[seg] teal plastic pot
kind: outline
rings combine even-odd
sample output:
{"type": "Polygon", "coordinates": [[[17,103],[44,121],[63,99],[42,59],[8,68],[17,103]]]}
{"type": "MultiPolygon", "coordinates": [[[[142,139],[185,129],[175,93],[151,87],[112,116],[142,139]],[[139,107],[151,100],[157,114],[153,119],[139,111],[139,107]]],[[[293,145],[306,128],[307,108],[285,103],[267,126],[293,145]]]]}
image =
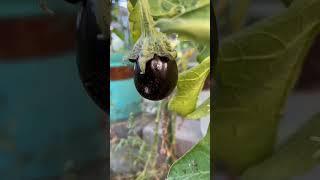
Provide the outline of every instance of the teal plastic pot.
{"type": "Polygon", "coordinates": [[[117,53],[111,53],[110,69],[111,67],[110,74],[110,122],[116,122],[126,120],[130,117],[130,113],[135,114],[141,112],[141,103],[142,99],[135,87],[133,77],[133,68],[125,65],[122,60],[123,58],[123,54],[117,53]]]}
{"type": "MultiPolygon", "coordinates": [[[[101,159],[106,156],[105,128],[103,126],[104,114],[90,98],[87,94],[80,80],[75,54],[66,50],[61,49],[60,53],[44,56],[37,54],[28,57],[10,58],[1,55],[0,62],[0,180],[7,180],[59,179],[54,177],[64,176],[66,164],[74,161],[78,167],[87,167],[87,161],[101,159]]],[[[29,17],[37,22],[47,15],[39,7],[38,1],[6,0],[0,2],[0,20],[5,22],[14,21],[29,22],[29,17]]],[[[48,0],[48,7],[54,11],[57,16],[61,13],[77,13],[77,8],[63,1],[48,0]]],[[[51,21],[56,29],[47,30],[45,26],[41,26],[45,32],[61,33],[66,24],[51,21]]],[[[19,54],[20,48],[19,43],[12,40],[8,46],[19,54]]],[[[17,32],[19,37],[19,32],[24,29],[24,23],[20,23],[12,32],[17,32]]],[[[8,26],[0,29],[9,32],[8,26]]],[[[2,37],[8,37],[12,36],[4,33],[2,37]]],[[[31,47],[42,49],[39,45],[31,47]]],[[[39,34],[40,38],[46,34],[39,34]]],[[[37,43],[29,41],[33,45],[37,43]]],[[[40,24],[34,23],[35,27],[40,24]]],[[[61,44],[66,43],[61,40],[61,44]]]]}
{"type": "Polygon", "coordinates": [[[101,111],[87,95],[78,76],[78,71],[74,55],[70,55],[60,56],[52,58],[47,58],[23,60],[24,63],[0,64],[0,128],[1,132],[0,139],[0,172],[2,180],[11,180],[22,179],[26,180],[39,178],[45,179],[48,177],[63,175],[66,162],[70,160],[83,162],[104,157],[105,149],[104,129],[100,126],[104,116],[101,111]]]}

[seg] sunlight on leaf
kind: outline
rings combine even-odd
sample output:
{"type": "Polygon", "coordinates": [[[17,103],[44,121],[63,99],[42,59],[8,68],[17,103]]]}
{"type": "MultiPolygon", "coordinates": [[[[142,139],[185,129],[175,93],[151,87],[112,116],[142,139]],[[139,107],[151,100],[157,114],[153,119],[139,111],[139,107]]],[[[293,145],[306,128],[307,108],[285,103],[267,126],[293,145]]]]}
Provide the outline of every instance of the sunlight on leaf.
{"type": "MultiPolygon", "coordinates": [[[[168,33],[178,33],[182,38],[186,37],[190,39],[200,40],[208,43],[210,39],[210,0],[186,0],[182,1],[174,0],[149,0],[150,9],[152,16],[156,19],[160,19],[158,25],[163,32],[168,33]],[[196,29],[193,27],[197,27],[197,31],[193,31],[196,29]],[[190,26],[193,26],[190,31],[190,26]],[[165,19],[170,18],[172,19],[165,19]]],[[[140,21],[139,4],[137,1],[129,1],[128,4],[129,15],[130,29],[132,37],[135,43],[138,38],[139,38],[141,29],[140,25],[140,21]]]]}
{"type": "Polygon", "coordinates": [[[111,31],[115,34],[123,41],[125,40],[125,37],[124,32],[123,34],[120,30],[116,29],[114,29],[111,31]]]}
{"type": "Polygon", "coordinates": [[[134,6],[129,2],[128,2],[129,20],[130,33],[134,43],[135,42],[139,39],[141,33],[140,16],[140,12],[139,3],[135,3],[135,6],[134,6]]]}
{"type": "Polygon", "coordinates": [[[210,45],[198,43],[199,44],[197,48],[199,53],[197,56],[197,62],[201,63],[206,57],[210,56],[210,45]]]}
{"type": "Polygon", "coordinates": [[[177,92],[174,97],[170,100],[169,105],[169,109],[176,112],[181,115],[185,116],[194,111],[196,107],[197,99],[198,101],[198,96],[203,87],[205,81],[210,71],[210,57],[207,57],[202,63],[186,71],[182,72],[179,76],[178,82],[177,85],[177,92]]]}
{"type": "Polygon", "coordinates": [[[197,120],[208,115],[209,115],[210,111],[210,97],[204,101],[195,111],[186,116],[186,119],[195,120],[197,120]]]}
{"type": "Polygon", "coordinates": [[[204,3],[199,6],[196,7],[187,11],[172,19],[162,19],[158,21],[157,22],[156,26],[160,28],[162,32],[169,33],[178,33],[180,37],[181,36],[189,38],[188,39],[204,43],[209,44],[210,40],[210,3],[208,0],[208,3],[204,3]]]}

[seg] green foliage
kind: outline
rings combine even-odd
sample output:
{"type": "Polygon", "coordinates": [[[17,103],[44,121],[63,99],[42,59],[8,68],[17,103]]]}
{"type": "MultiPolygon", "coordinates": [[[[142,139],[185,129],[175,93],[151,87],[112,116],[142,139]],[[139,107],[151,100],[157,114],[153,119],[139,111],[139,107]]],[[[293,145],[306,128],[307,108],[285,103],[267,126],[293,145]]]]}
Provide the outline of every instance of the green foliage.
{"type": "Polygon", "coordinates": [[[131,36],[133,40],[133,42],[136,42],[139,38],[141,34],[140,14],[140,10],[139,3],[136,2],[132,3],[132,1],[128,1],[129,20],[130,24],[130,30],[131,36]]]}
{"type": "Polygon", "coordinates": [[[141,29],[140,27],[141,33],[139,39],[135,43],[127,58],[128,59],[136,59],[143,74],[145,71],[146,63],[153,58],[156,53],[159,56],[166,57],[170,60],[175,61],[177,57],[177,53],[175,49],[170,42],[166,35],[158,31],[154,26],[154,22],[153,18],[150,13],[150,8],[148,0],[141,0],[135,5],[139,7],[139,11],[140,23],[141,29]]]}
{"type": "MultiPolygon", "coordinates": [[[[154,20],[156,20],[156,26],[160,28],[161,32],[168,33],[178,34],[179,40],[186,41],[193,41],[199,49],[199,55],[197,59],[200,64],[180,74],[177,87],[177,92],[172,98],[169,103],[169,109],[177,113],[182,116],[185,116],[191,113],[190,118],[199,118],[208,114],[209,99],[203,105],[196,109],[196,105],[198,98],[198,96],[210,71],[210,51],[209,47],[210,41],[210,0],[186,0],[182,1],[178,0],[149,0],[150,8],[150,12],[154,20]]],[[[191,159],[193,163],[191,169],[185,169],[184,177],[207,179],[209,178],[210,159],[208,158],[210,146],[209,141],[210,133],[207,133],[206,137],[185,156],[180,159],[171,169],[171,174],[167,177],[170,179],[176,179],[175,171],[179,171],[178,168],[191,159]],[[197,175],[195,172],[200,170],[200,174],[197,175]]],[[[129,17],[131,34],[135,43],[141,35],[140,5],[139,1],[134,2],[130,1],[128,7],[130,15],[129,17]]]]}
{"type": "Polygon", "coordinates": [[[179,76],[177,87],[177,92],[170,101],[169,104],[169,109],[176,112],[180,115],[185,116],[195,111],[198,98],[198,96],[203,87],[205,81],[210,71],[210,57],[207,57],[201,64],[181,73],[179,76]]]}
{"type": "MultiPolygon", "coordinates": [[[[169,105],[170,109],[177,112],[181,115],[185,116],[195,110],[196,101],[199,93],[202,88],[204,81],[209,72],[210,58],[208,57],[210,52],[208,47],[210,40],[210,1],[208,0],[189,1],[163,0],[149,0],[151,14],[159,18],[161,13],[161,17],[168,17],[163,14],[170,14],[173,9],[177,9],[179,6],[181,11],[176,11],[177,15],[172,18],[162,18],[158,20],[156,25],[160,28],[162,32],[171,33],[178,33],[179,38],[192,40],[197,44],[199,44],[200,54],[197,61],[201,62],[205,59],[208,59],[206,63],[202,63],[194,70],[187,71],[190,73],[184,73],[180,75],[178,85],[178,92],[169,105]],[[187,100],[183,100],[181,96],[190,95],[191,98],[187,100]],[[186,103],[186,107],[181,108],[177,106],[186,103]],[[188,85],[189,82],[193,83],[192,85],[188,85]],[[195,78],[193,80],[189,78],[195,78]],[[190,86],[191,88],[190,92],[189,92],[190,86]],[[200,77],[196,76],[200,75],[200,77]]],[[[136,42],[140,36],[141,30],[140,24],[141,24],[139,16],[140,15],[139,8],[139,3],[133,3],[130,0],[128,7],[130,14],[129,18],[131,30],[131,34],[136,42]]]]}
{"type": "Polygon", "coordinates": [[[197,60],[200,64],[206,57],[210,56],[210,46],[206,44],[202,44],[200,43],[197,48],[199,52],[198,57],[197,55],[197,60]]]}
{"type": "MultiPolygon", "coordinates": [[[[275,143],[278,124],[283,112],[284,104],[298,77],[307,52],[316,36],[320,31],[320,0],[281,0],[288,6],[288,10],[279,15],[265,20],[255,25],[229,37],[221,43],[220,56],[214,71],[218,93],[215,106],[214,139],[214,149],[217,160],[223,161],[232,172],[240,175],[244,172],[244,179],[268,179],[285,180],[294,175],[301,175],[319,163],[320,145],[317,132],[320,120],[320,115],[315,116],[307,125],[293,136],[272,155],[275,143]]],[[[209,99],[197,108],[196,103],[205,79],[209,73],[210,57],[208,46],[210,39],[209,14],[209,0],[189,0],[185,1],[173,0],[149,0],[151,13],[156,23],[162,32],[178,34],[180,40],[192,40],[199,48],[198,65],[180,74],[176,93],[169,102],[169,108],[185,118],[198,119],[208,114],[209,99]]],[[[173,164],[168,175],[168,179],[209,179],[210,158],[205,155],[209,155],[209,131],[205,137],[186,154],[173,164]]],[[[131,0],[129,4],[131,33],[136,41],[140,36],[139,4],[131,0]]],[[[237,12],[233,14],[231,20],[236,31],[241,27],[249,1],[237,12]]]]}
{"type": "Polygon", "coordinates": [[[194,180],[209,180],[210,178],[210,145],[210,132],[210,128],[208,128],[208,131],[205,137],[189,151],[182,157],[173,164],[170,169],[168,176],[168,180],[183,180],[187,179],[194,180]]]}
{"type": "Polygon", "coordinates": [[[248,169],[244,174],[243,177],[244,180],[271,180],[288,180],[294,177],[301,176],[310,170],[320,162],[320,112],[313,117],[284,144],[270,157],[258,165],[248,169]]]}
{"type": "Polygon", "coordinates": [[[115,33],[123,42],[125,39],[125,35],[117,29],[113,29],[112,32],[115,33]]]}
{"type": "Polygon", "coordinates": [[[179,37],[183,37],[182,38],[194,40],[196,42],[200,43],[209,44],[210,42],[210,3],[209,1],[203,2],[199,1],[198,5],[191,9],[187,10],[179,15],[171,19],[162,19],[158,21],[156,25],[160,28],[162,32],[169,33],[175,33],[179,34],[179,37]]]}
{"type": "Polygon", "coordinates": [[[186,119],[190,119],[195,120],[199,119],[209,114],[210,110],[210,97],[206,99],[195,111],[191,113],[186,116],[186,119]]]}
{"type": "MultiPolygon", "coordinates": [[[[162,32],[169,33],[177,33],[181,36],[184,36],[188,39],[192,39],[198,41],[203,41],[208,43],[210,40],[210,1],[208,0],[176,1],[178,0],[149,0],[151,14],[155,20],[158,20],[157,25],[161,30],[162,32]]],[[[134,41],[137,41],[140,36],[141,32],[140,22],[139,3],[133,3],[130,0],[128,4],[128,9],[130,14],[129,18],[131,31],[134,41]]]]}
{"type": "Polygon", "coordinates": [[[217,82],[216,85],[219,93],[216,99],[214,129],[215,156],[218,160],[223,161],[232,172],[239,174],[251,166],[261,161],[271,154],[275,143],[278,122],[283,112],[284,104],[299,74],[307,52],[311,45],[315,36],[319,33],[320,17],[320,0],[314,0],[306,1],[304,0],[295,0],[287,11],[275,17],[266,20],[255,25],[224,40],[221,45],[220,56],[214,71],[217,82]]]}
{"type": "Polygon", "coordinates": [[[136,129],[135,129],[137,125],[135,122],[134,116],[131,114],[128,121],[128,137],[124,138],[121,138],[119,142],[112,147],[112,152],[116,152],[121,150],[122,149],[126,150],[129,149],[132,151],[128,151],[126,152],[128,153],[123,155],[128,159],[130,159],[129,163],[132,163],[132,166],[137,168],[138,170],[143,168],[146,163],[145,155],[149,153],[150,153],[150,148],[142,138],[137,134],[136,129]]]}

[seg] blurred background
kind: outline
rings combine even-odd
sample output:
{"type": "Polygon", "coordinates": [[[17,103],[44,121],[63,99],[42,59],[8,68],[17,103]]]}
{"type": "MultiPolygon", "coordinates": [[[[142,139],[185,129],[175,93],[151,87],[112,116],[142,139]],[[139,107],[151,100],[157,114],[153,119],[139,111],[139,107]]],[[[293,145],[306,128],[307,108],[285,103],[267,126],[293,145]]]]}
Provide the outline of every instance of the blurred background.
{"type": "MultiPolygon", "coordinates": [[[[291,135],[316,113],[320,111],[320,64],[319,60],[320,56],[320,33],[315,39],[311,48],[306,58],[300,75],[294,89],[290,94],[285,106],[283,117],[281,118],[278,130],[277,144],[276,148],[282,143],[286,141],[290,135],[291,135]]],[[[269,17],[277,15],[285,11],[287,8],[281,0],[247,0],[243,1],[229,0],[217,0],[215,3],[215,11],[218,23],[219,39],[220,41],[227,37],[252,25],[259,21],[269,17]]],[[[319,179],[320,175],[320,167],[314,167],[311,171],[304,175],[292,178],[295,180],[310,180],[319,179]]],[[[237,179],[230,174],[222,167],[219,166],[215,174],[217,180],[230,179],[237,179]]],[[[286,167],[283,167],[283,171],[286,171],[286,167]]],[[[243,144],[246,145],[250,146],[250,144],[243,144]]]]}
{"type": "Polygon", "coordinates": [[[79,78],[75,54],[76,17],[79,7],[62,1],[48,0],[46,5],[56,14],[52,16],[41,9],[38,1],[10,0],[1,0],[0,5],[0,127],[0,180],[20,180],[51,179],[55,180],[62,179],[106,179],[105,169],[106,161],[104,114],[89,97],[86,93],[79,78]]]}

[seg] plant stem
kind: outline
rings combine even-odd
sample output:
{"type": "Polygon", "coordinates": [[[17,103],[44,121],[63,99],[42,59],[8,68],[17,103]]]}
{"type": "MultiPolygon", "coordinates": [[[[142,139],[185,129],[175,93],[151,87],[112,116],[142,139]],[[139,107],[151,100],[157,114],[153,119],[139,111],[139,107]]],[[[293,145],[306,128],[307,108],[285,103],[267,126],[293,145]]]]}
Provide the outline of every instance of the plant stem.
{"type": "Polygon", "coordinates": [[[176,121],[177,115],[178,114],[174,113],[172,115],[172,119],[173,133],[172,131],[173,136],[172,143],[175,144],[176,144],[176,137],[175,139],[176,135],[176,121]]]}
{"type": "Polygon", "coordinates": [[[146,179],[146,177],[147,171],[151,164],[152,169],[154,167],[155,167],[157,159],[157,155],[158,143],[158,139],[159,135],[158,131],[160,119],[160,113],[163,106],[163,101],[161,101],[158,107],[155,121],[154,132],[153,142],[150,153],[149,152],[148,158],[144,167],[144,169],[137,178],[137,180],[142,180],[146,179]]]}
{"type": "Polygon", "coordinates": [[[176,150],[176,113],[173,113],[171,116],[171,132],[170,130],[171,136],[170,141],[172,154],[173,160],[174,161],[176,160],[176,156],[175,152],[176,154],[175,148],[176,150]]]}
{"type": "Polygon", "coordinates": [[[141,16],[140,14],[141,31],[143,36],[152,35],[153,32],[154,34],[154,24],[153,17],[152,17],[149,9],[150,9],[148,0],[139,0],[140,4],[140,8],[141,16]]]}
{"type": "Polygon", "coordinates": [[[161,101],[159,105],[155,121],[154,136],[153,150],[152,151],[154,160],[153,163],[152,167],[155,167],[156,163],[156,158],[157,160],[156,154],[158,147],[159,133],[158,133],[160,118],[161,109],[163,108],[163,101],[161,101]]]}
{"type": "Polygon", "coordinates": [[[161,152],[166,155],[167,163],[168,164],[170,165],[171,164],[176,160],[175,155],[175,150],[174,152],[175,146],[175,130],[174,132],[175,127],[175,123],[172,117],[172,115],[169,111],[168,108],[168,104],[169,98],[168,98],[164,101],[167,102],[163,105],[165,106],[163,109],[162,128],[162,137],[161,152]]]}

